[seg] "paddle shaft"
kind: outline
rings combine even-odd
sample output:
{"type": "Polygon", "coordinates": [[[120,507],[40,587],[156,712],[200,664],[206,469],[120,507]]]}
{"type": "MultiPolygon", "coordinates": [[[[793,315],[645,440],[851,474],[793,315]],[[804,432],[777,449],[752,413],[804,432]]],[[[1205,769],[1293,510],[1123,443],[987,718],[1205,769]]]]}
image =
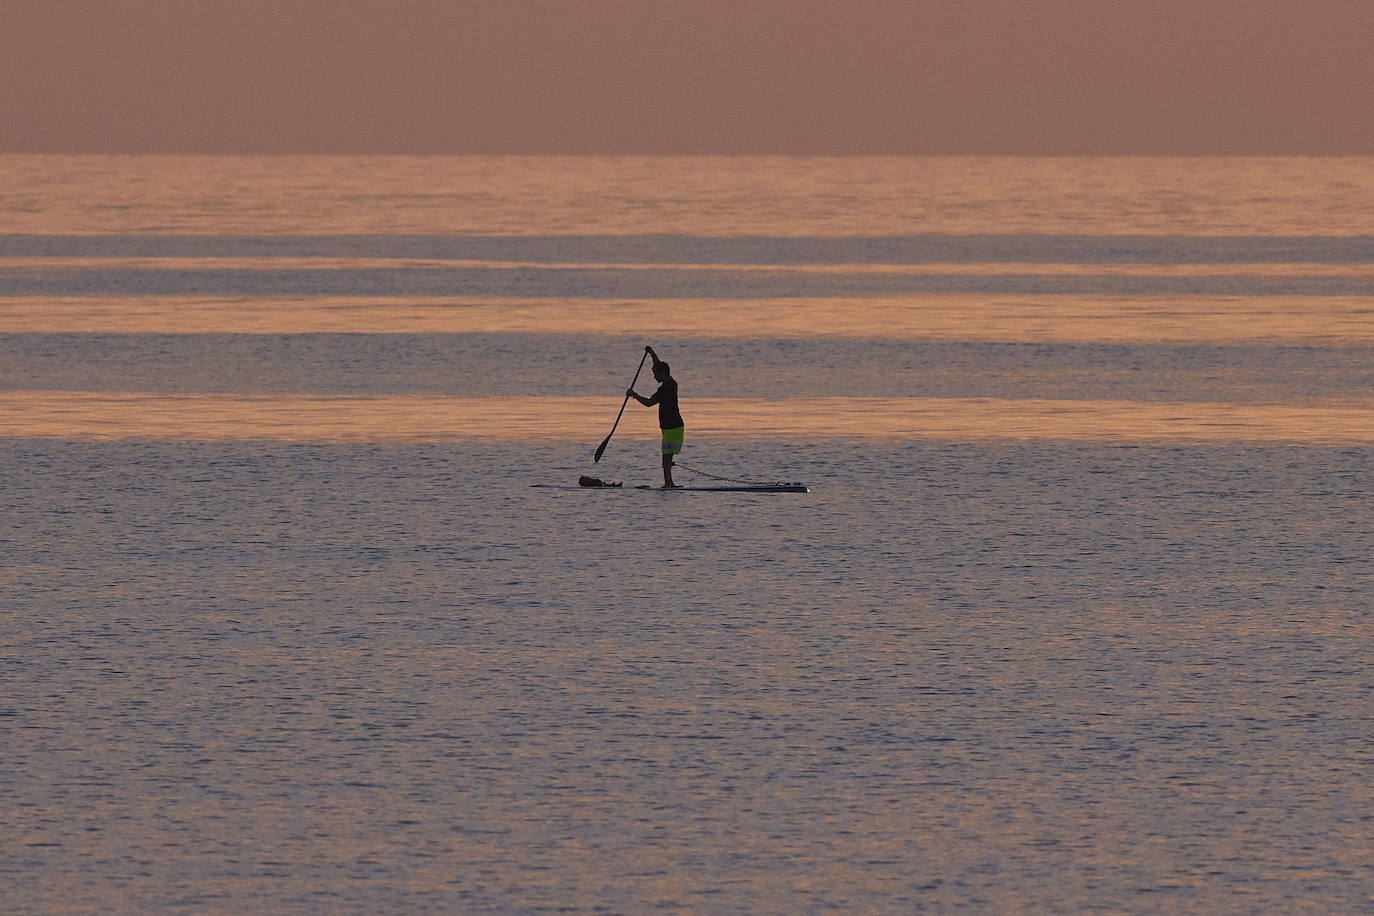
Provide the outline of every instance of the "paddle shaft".
{"type": "MultiPolygon", "coordinates": [[[[627,392],[612,428],[610,432],[597,449],[594,455],[594,463],[598,463],[616,430],[620,419],[629,400],[629,396],[627,392]]],[[[649,354],[646,349],[629,388],[633,389],[638,377],[649,354]]]]}

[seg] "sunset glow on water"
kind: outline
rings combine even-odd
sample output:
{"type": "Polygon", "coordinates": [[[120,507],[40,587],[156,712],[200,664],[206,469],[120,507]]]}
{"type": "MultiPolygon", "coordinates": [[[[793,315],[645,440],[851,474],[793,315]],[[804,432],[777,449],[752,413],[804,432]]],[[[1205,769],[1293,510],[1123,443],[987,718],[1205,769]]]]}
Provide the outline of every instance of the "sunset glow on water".
{"type": "MultiPolygon", "coordinates": [[[[398,397],[193,395],[101,392],[0,392],[0,437],[47,438],[80,440],[147,439],[210,441],[269,440],[313,442],[499,440],[578,440],[599,427],[613,402],[600,398],[460,398],[411,395],[398,397]]],[[[1233,404],[966,398],[835,398],[701,399],[693,401],[693,434],[722,440],[742,437],[792,439],[803,429],[807,437],[982,441],[1001,439],[1059,439],[1118,442],[1306,443],[1325,446],[1374,444],[1374,403],[1362,409],[1233,404]]],[[[656,428],[649,422],[634,422],[625,435],[652,436],[656,428]]]]}
{"type": "Polygon", "coordinates": [[[1374,344],[1374,314],[1367,297],[1272,297],[1256,300],[1239,297],[1136,297],[934,294],[917,298],[877,298],[839,304],[832,300],[668,300],[642,301],[548,299],[493,301],[459,296],[432,298],[303,299],[89,298],[15,297],[0,303],[0,327],[7,333],[308,333],[388,333],[610,333],[622,326],[644,327],[646,334],[715,337],[778,335],[803,338],[851,337],[1050,342],[1266,342],[1345,346],[1374,344]]]}

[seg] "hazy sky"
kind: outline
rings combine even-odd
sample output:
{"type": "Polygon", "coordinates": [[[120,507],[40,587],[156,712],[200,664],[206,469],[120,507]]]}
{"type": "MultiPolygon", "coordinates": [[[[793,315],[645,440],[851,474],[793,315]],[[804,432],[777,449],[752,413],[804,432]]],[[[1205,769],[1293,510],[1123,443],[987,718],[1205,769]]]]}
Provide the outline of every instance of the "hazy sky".
{"type": "Polygon", "coordinates": [[[1374,0],[0,0],[0,150],[25,152],[173,152],[1141,154],[1374,154],[1374,0]]]}

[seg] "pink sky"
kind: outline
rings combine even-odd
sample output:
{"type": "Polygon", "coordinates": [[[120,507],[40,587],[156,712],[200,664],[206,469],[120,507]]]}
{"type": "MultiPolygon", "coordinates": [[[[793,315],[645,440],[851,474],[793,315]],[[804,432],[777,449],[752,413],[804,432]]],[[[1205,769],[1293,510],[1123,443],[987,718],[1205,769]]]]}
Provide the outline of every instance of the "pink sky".
{"type": "Polygon", "coordinates": [[[1374,3],[1369,0],[2,0],[0,15],[0,152],[67,152],[1023,154],[1374,154],[1374,3]]]}

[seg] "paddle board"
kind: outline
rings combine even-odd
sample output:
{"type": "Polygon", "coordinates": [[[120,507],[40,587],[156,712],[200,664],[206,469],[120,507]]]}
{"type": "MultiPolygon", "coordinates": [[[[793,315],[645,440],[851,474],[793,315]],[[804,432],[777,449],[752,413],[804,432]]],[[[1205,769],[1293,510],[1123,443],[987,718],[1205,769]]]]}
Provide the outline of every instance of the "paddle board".
{"type": "Polygon", "coordinates": [[[690,486],[677,487],[667,490],[663,488],[644,485],[632,487],[583,487],[571,485],[541,484],[532,484],[531,487],[570,490],[603,491],[621,491],[644,490],[662,492],[717,492],[770,493],[810,493],[809,487],[799,484],[793,484],[758,486],[716,486],[712,487],[690,486]]]}

